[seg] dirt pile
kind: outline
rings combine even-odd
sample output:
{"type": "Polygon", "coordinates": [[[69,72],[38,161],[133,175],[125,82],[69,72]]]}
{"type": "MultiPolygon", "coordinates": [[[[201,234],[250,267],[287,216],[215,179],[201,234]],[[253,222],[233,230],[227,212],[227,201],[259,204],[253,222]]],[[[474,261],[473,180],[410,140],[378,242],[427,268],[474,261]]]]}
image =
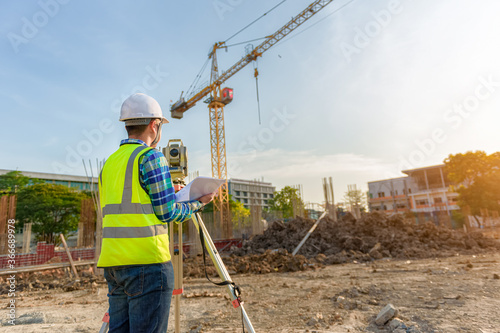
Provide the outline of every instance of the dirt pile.
{"type": "MultiPolygon", "coordinates": [[[[287,250],[280,249],[278,250],[268,250],[260,254],[251,254],[244,256],[238,256],[234,255],[226,256],[222,258],[227,270],[231,274],[241,274],[245,273],[262,274],[273,272],[290,272],[303,271],[311,269],[316,269],[318,266],[316,262],[307,259],[301,255],[292,256],[287,250]]],[[[184,262],[184,276],[189,277],[201,277],[205,275],[202,256],[194,258],[187,258],[184,262]]],[[[206,262],[207,275],[211,276],[217,276],[216,271],[207,253],[206,262]]]]}
{"type": "MultiPolygon", "coordinates": [[[[17,273],[15,276],[16,292],[27,291],[33,291],[57,289],[65,291],[70,291],[84,289],[97,288],[99,284],[103,283],[103,279],[95,276],[91,268],[85,269],[78,267],[79,278],[77,282],[73,277],[69,275],[68,269],[55,269],[32,272],[17,273]]],[[[0,294],[7,294],[9,289],[9,284],[6,280],[10,275],[4,275],[0,277],[0,294]]]]}
{"type": "MultiPolygon", "coordinates": [[[[438,226],[430,222],[419,225],[407,221],[400,215],[389,217],[384,214],[375,212],[366,215],[357,220],[349,214],[336,223],[327,218],[321,221],[299,252],[307,258],[319,263],[330,264],[342,263],[354,260],[365,261],[387,257],[401,259],[405,258],[410,259],[450,256],[456,253],[471,254],[500,249],[500,243],[493,239],[486,238],[478,232],[468,234],[460,231],[438,226]]],[[[298,218],[286,223],[279,221],[272,224],[262,235],[258,235],[243,244],[241,249],[232,248],[232,253],[238,256],[245,256],[249,254],[261,254],[270,249],[284,249],[289,252],[293,251],[313,225],[314,221],[308,219],[298,218]]]]}

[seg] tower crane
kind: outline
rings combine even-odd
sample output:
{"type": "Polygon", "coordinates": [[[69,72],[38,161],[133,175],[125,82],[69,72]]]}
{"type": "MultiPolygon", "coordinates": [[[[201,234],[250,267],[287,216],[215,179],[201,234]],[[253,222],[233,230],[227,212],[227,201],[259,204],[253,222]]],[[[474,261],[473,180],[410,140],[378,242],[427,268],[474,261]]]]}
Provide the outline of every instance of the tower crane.
{"type": "Polygon", "coordinates": [[[265,39],[262,43],[251,50],[230,68],[219,75],[217,60],[217,50],[226,47],[225,42],[218,42],[214,44],[209,56],[212,61],[211,68],[210,83],[186,100],[181,96],[178,101],[171,105],[171,118],[181,119],[183,114],[206,96],[210,115],[210,135],[212,176],[221,179],[225,179],[226,183],[220,188],[218,196],[214,201],[214,212],[219,212],[218,222],[224,238],[232,237],[232,227],[229,206],[229,197],[227,185],[227,170],[224,119],[224,107],[232,101],[233,91],[229,88],[221,88],[223,83],[251,62],[255,61],[266,51],[304,23],[334,0],[316,0],[277,31],[265,39]]]}

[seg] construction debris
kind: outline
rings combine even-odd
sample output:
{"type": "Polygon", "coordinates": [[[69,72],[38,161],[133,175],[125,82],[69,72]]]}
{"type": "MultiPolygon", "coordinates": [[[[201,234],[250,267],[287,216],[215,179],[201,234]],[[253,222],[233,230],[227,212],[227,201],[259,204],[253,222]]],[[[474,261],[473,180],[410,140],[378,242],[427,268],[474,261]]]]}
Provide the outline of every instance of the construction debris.
{"type": "MultiPolygon", "coordinates": [[[[380,326],[384,325],[386,323],[395,316],[396,316],[398,312],[396,308],[391,304],[389,303],[380,311],[375,320],[375,323],[380,326]]],[[[394,327],[394,329],[396,328],[398,327],[394,327]]]]}
{"type": "MultiPolygon", "coordinates": [[[[352,215],[348,214],[337,223],[326,216],[306,241],[296,256],[291,254],[314,224],[314,220],[299,218],[286,222],[276,221],[262,234],[254,236],[251,240],[244,242],[242,248],[232,247],[230,253],[222,258],[230,274],[263,274],[273,272],[293,272],[319,268],[325,265],[353,262],[366,262],[385,258],[410,259],[453,256],[457,253],[466,254],[475,254],[482,253],[500,248],[500,244],[495,240],[487,238],[478,232],[468,234],[461,231],[437,226],[430,222],[419,225],[407,221],[400,215],[390,217],[381,213],[376,212],[365,215],[357,221],[352,215]]],[[[186,277],[204,277],[203,262],[201,256],[194,258],[188,258],[184,264],[184,273],[186,277]]],[[[207,275],[217,277],[216,270],[207,259],[207,275]]]]}
{"type": "MultiPolygon", "coordinates": [[[[80,275],[81,277],[79,281],[75,281],[69,272],[69,267],[33,272],[18,273],[16,277],[16,290],[20,292],[23,291],[36,291],[45,290],[60,289],[67,292],[76,290],[87,289],[96,289],[99,283],[104,284],[103,279],[94,275],[92,269],[80,269],[80,275]]],[[[9,285],[4,280],[9,276],[0,276],[0,294],[8,294],[9,285]]]]}
{"type": "MultiPolygon", "coordinates": [[[[309,259],[316,258],[324,264],[338,264],[353,261],[371,261],[375,259],[389,258],[408,259],[451,256],[457,253],[468,254],[481,253],[490,250],[500,249],[500,243],[493,239],[485,238],[481,233],[477,232],[467,234],[462,231],[437,226],[432,222],[416,225],[412,222],[406,221],[400,214],[390,217],[381,213],[376,212],[365,215],[357,221],[352,215],[348,214],[336,223],[327,217],[318,226],[299,252],[309,259]]],[[[241,256],[249,254],[262,253],[269,249],[283,249],[291,252],[300,242],[315,221],[302,218],[297,218],[286,223],[279,221],[273,223],[262,235],[258,235],[243,244],[242,248],[233,250],[234,254],[241,256]]]]}
{"type": "MultiPolygon", "coordinates": [[[[223,257],[224,264],[230,274],[241,274],[245,273],[262,274],[274,272],[294,272],[317,268],[319,266],[301,255],[294,256],[283,249],[276,251],[268,250],[261,254],[251,254],[244,256],[238,256],[234,255],[223,257]]],[[[195,258],[189,258],[184,261],[184,276],[189,277],[201,277],[205,275],[202,257],[199,256],[195,258]]],[[[208,259],[206,268],[208,276],[217,276],[215,268],[208,259]]]]}

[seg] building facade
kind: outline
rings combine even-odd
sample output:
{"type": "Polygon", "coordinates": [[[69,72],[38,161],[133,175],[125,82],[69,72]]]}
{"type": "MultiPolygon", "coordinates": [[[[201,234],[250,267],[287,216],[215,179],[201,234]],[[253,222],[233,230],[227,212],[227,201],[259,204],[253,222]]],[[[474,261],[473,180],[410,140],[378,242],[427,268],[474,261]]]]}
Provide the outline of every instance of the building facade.
{"type": "Polygon", "coordinates": [[[408,176],[402,177],[370,182],[368,183],[369,191],[369,199],[368,197],[370,211],[380,210],[388,213],[407,212],[411,212],[415,213],[419,216],[434,220],[445,215],[451,217],[452,210],[458,210],[457,199],[458,195],[450,190],[450,186],[453,185],[448,179],[444,169],[444,165],[436,165],[427,167],[401,171],[408,176]]]}
{"type": "MultiPolygon", "coordinates": [[[[39,179],[49,183],[61,185],[78,190],[90,190],[91,186],[90,182],[93,181],[95,190],[97,190],[97,177],[94,176],[92,180],[86,176],[82,176],[68,175],[36,172],[21,171],[22,175],[26,176],[26,177],[39,179]]],[[[0,169],[0,176],[16,170],[10,170],[0,169]]]]}
{"type": "Polygon", "coordinates": [[[274,197],[275,187],[269,182],[260,181],[256,180],[248,180],[236,179],[232,178],[228,180],[228,185],[229,193],[233,198],[236,201],[243,203],[244,207],[248,209],[253,205],[260,206],[264,209],[267,209],[269,206],[269,200],[274,197]]]}

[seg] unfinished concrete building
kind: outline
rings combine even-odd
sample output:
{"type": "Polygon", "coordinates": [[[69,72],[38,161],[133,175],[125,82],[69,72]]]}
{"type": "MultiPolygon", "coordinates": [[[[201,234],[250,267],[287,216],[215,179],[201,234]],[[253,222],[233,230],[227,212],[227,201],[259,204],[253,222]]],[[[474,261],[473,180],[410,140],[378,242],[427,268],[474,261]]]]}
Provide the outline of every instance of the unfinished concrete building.
{"type": "Polygon", "coordinates": [[[233,196],[233,199],[242,203],[247,210],[251,205],[255,205],[260,206],[264,209],[269,207],[269,200],[273,198],[275,190],[275,188],[270,182],[266,182],[258,180],[245,180],[232,178],[228,180],[229,194],[233,196]]]}
{"type": "Polygon", "coordinates": [[[458,210],[457,199],[458,195],[450,190],[451,183],[448,179],[444,170],[444,165],[436,165],[427,167],[401,171],[408,176],[370,182],[368,183],[369,191],[369,196],[368,200],[370,211],[377,210],[392,214],[398,212],[413,212],[418,218],[418,220],[429,220],[436,221],[446,219],[451,220],[453,210],[458,210]]]}

